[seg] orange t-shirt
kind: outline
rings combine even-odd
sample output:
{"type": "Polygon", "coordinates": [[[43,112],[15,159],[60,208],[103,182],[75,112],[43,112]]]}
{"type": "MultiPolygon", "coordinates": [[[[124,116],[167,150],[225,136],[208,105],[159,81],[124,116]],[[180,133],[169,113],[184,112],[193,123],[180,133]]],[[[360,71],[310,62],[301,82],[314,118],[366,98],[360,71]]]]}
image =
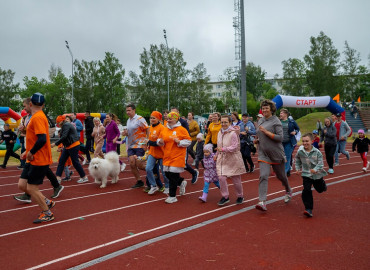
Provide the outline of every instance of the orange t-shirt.
{"type": "Polygon", "coordinates": [[[179,126],[172,129],[166,128],[162,130],[160,138],[163,138],[165,144],[164,149],[163,166],[185,168],[186,152],[187,147],[180,147],[175,143],[174,138],[181,140],[187,139],[187,140],[191,141],[190,135],[186,129],[181,126],[179,126]]]}
{"type": "Polygon", "coordinates": [[[44,166],[52,164],[51,146],[50,142],[49,131],[49,124],[44,112],[40,110],[33,115],[30,120],[27,127],[26,138],[26,155],[33,148],[35,144],[38,139],[37,135],[44,134],[46,135],[46,142],[44,146],[36,152],[32,161],[26,161],[36,166],[44,166]]]}
{"type": "MultiPolygon", "coordinates": [[[[159,124],[154,127],[152,126],[150,126],[149,140],[152,141],[157,141],[164,127],[160,122],[159,124]]],[[[150,146],[149,148],[149,152],[148,154],[153,156],[154,158],[158,159],[162,159],[164,154],[163,149],[163,147],[157,146],[150,146]]]]}
{"type": "MultiPolygon", "coordinates": [[[[72,164],[71,157],[69,157],[66,162],[65,165],[66,166],[71,166],[72,164]]],[[[58,145],[58,149],[60,149],[64,147],[62,143],[58,145]]],[[[58,159],[58,163],[59,162],[62,152],[61,151],[58,159]]]]}

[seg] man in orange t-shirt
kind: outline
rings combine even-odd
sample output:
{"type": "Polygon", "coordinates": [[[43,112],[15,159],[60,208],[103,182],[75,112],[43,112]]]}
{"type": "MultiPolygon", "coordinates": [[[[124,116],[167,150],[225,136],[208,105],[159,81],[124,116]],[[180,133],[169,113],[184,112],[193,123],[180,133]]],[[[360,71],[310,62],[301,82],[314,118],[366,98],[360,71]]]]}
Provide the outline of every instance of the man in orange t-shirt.
{"type": "Polygon", "coordinates": [[[34,93],[31,98],[30,107],[32,115],[27,127],[26,140],[26,151],[21,156],[22,160],[26,158],[26,164],[21,174],[18,185],[21,190],[28,193],[40,207],[42,211],[40,215],[33,223],[40,223],[50,221],[54,219],[53,213],[50,210],[56,203],[48,199],[40,192],[39,187],[43,182],[43,180],[49,169],[49,165],[52,164],[52,159],[49,134],[49,125],[46,117],[42,110],[45,100],[44,96],[39,93],[34,93]]]}

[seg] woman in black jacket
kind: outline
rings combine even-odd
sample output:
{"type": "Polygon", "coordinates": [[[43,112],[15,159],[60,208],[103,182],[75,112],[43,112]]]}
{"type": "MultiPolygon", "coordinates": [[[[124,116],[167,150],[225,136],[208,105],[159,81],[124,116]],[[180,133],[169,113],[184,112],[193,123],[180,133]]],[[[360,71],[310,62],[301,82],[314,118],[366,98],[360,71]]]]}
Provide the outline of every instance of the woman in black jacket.
{"type": "Polygon", "coordinates": [[[57,125],[61,127],[61,135],[59,140],[50,146],[53,147],[63,143],[64,148],[60,157],[58,165],[56,175],[58,180],[60,182],[65,163],[70,156],[74,167],[79,174],[81,178],[76,183],[81,183],[88,182],[88,179],[78,159],[78,154],[80,147],[79,136],[76,129],[70,122],[66,121],[66,117],[63,115],[57,117],[56,121],[57,125]]]}
{"type": "Polygon", "coordinates": [[[330,118],[325,118],[323,131],[321,135],[321,141],[324,141],[324,146],[326,158],[329,168],[328,173],[333,174],[334,172],[333,168],[334,160],[334,156],[336,148],[337,142],[336,133],[337,131],[335,126],[332,122],[330,118]]]}

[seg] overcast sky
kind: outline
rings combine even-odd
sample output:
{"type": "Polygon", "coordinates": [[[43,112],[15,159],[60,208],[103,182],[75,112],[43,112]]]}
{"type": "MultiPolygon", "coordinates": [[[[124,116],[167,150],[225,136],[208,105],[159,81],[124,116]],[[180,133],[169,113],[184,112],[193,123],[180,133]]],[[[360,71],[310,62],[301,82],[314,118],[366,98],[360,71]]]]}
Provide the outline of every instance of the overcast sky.
{"type": "MultiPolygon", "coordinates": [[[[139,73],[139,54],[151,44],[164,44],[163,29],[167,29],[167,34],[169,47],[175,47],[183,52],[188,69],[192,69],[199,63],[204,63],[212,80],[216,80],[228,66],[236,66],[233,18],[236,14],[233,0],[42,0],[0,0],[0,68],[15,71],[15,82],[21,82],[24,76],[46,78],[51,65],[60,66],[67,77],[71,75],[71,58],[65,46],[65,39],[69,42],[74,57],[81,61],[103,60],[106,51],[114,53],[127,72],[131,70],[139,73]]],[[[302,58],[309,50],[311,36],[317,37],[321,31],[331,38],[336,48],[342,53],[345,40],[361,54],[362,64],[368,66],[370,50],[370,0],[245,0],[246,55],[247,61],[261,66],[271,78],[275,73],[282,74],[282,61],[291,58],[302,58]]]]}

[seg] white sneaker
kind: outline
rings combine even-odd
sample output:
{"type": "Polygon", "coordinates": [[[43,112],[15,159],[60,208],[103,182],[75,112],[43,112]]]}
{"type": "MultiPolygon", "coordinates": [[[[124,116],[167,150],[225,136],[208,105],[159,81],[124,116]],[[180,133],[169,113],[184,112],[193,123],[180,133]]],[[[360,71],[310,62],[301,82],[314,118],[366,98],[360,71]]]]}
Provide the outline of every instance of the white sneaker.
{"type": "Polygon", "coordinates": [[[177,202],[178,201],[176,197],[168,197],[165,201],[165,202],[170,204],[173,203],[177,202]]]}
{"type": "Polygon", "coordinates": [[[169,188],[165,188],[163,192],[163,194],[169,194],[169,188]]]}
{"type": "Polygon", "coordinates": [[[123,172],[125,170],[126,166],[125,162],[124,164],[123,162],[121,165],[121,172],[123,172]]]}
{"type": "Polygon", "coordinates": [[[88,178],[86,177],[82,178],[81,178],[76,182],[79,183],[83,183],[88,182],[88,178]]]}
{"type": "Polygon", "coordinates": [[[362,169],[366,174],[367,170],[366,167],[363,167],[362,169]]]}
{"type": "Polygon", "coordinates": [[[255,204],[255,208],[262,211],[267,211],[266,203],[262,201],[260,201],[256,206],[255,204]]]}
{"type": "Polygon", "coordinates": [[[82,165],[85,165],[87,163],[87,159],[84,159],[82,163],[82,165]]]}
{"type": "Polygon", "coordinates": [[[196,164],[195,159],[192,164],[192,166],[195,166],[196,164]]]}
{"type": "Polygon", "coordinates": [[[334,162],[334,166],[339,166],[339,163],[337,161],[335,164],[334,162]]]}
{"type": "Polygon", "coordinates": [[[159,190],[157,186],[155,186],[151,187],[151,188],[148,192],[149,195],[152,195],[159,190]]]}
{"type": "Polygon", "coordinates": [[[292,190],[288,192],[287,191],[285,197],[284,198],[284,202],[287,203],[291,200],[292,196],[292,190]]]}
{"type": "Polygon", "coordinates": [[[370,161],[368,163],[367,161],[366,171],[368,169],[370,165],[370,161]]]}
{"type": "Polygon", "coordinates": [[[184,195],[185,194],[185,190],[187,183],[187,181],[185,180],[183,180],[180,186],[180,190],[179,193],[180,195],[184,195]]]}

